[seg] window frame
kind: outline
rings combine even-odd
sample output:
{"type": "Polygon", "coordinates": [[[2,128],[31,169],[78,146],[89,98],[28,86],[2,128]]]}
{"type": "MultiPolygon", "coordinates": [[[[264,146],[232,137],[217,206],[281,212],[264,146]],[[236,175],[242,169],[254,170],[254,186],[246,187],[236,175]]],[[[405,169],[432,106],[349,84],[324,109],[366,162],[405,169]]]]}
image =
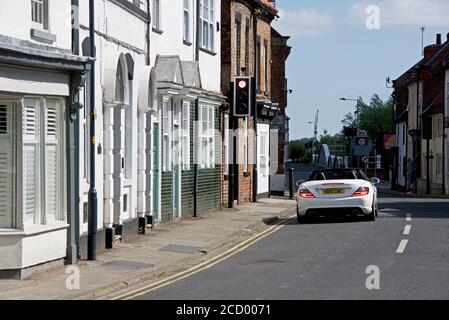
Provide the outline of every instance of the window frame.
{"type": "Polygon", "coordinates": [[[190,44],[192,40],[191,37],[191,30],[190,26],[191,16],[191,5],[190,0],[183,0],[183,39],[184,43],[188,43],[190,44]]]}
{"type": "Polygon", "coordinates": [[[201,158],[199,159],[198,164],[201,169],[206,169],[215,168],[215,126],[215,109],[213,106],[203,105],[199,105],[198,134],[199,141],[198,146],[198,154],[201,158]],[[208,118],[204,120],[204,116],[208,118]],[[205,112],[205,115],[202,113],[205,112]]]}
{"type": "Polygon", "coordinates": [[[48,0],[31,0],[31,20],[33,28],[44,31],[48,32],[49,30],[49,5],[48,0]],[[35,8],[41,6],[41,9],[37,9],[42,11],[40,14],[41,15],[40,19],[36,16],[40,13],[36,12],[35,13],[35,8]],[[42,21],[37,21],[37,20],[41,20],[42,21]]]}
{"type": "Polygon", "coordinates": [[[163,151],[162,168],[164,172],[171,172],[173,167],[172,154],[173,150],[172,141],[173,126],[172,115],[173,115],[172,108],[172,104],[171,99],[167,98],[163,98],[162,105],[162,137],[163,151]]]}
{"type": "Polygon", "coordinates": [[[241,17],[236,16],[235,21],[235,51],[236,49],[235,56],[235,73],[234,71],[235,76],[239,76],[241,72],[241,50],[242,46],[241,35],[242,26],[241,17]]]}
{"type": "Polygon", "coordinates": [[[223,123],[223,130],[224,136],[223,147],[224,157],[223,161],[224,165],[224,169],[223,171],[225,176],[229,175],[230,154],[229,150],[230,146],[230,128],[229,130],[230,125],[229,118],[230,120],[230,115],[226,113],[224,114],[223,123]]]}
{"type": "Polygon", "coordinates": [[[162,30],[161,15],[161,1],[159,0],[152,0],[152,21],[153,21],[152,25],[153,29],[158,30],[162,30]]]}
{"type": "Polygon", "coordinates": [[[268,151],[266,147],[266,142],[268,138],[268,136],[266,132],[262,132],[260,135],[260,140],[259,138],[260,144],[260,168],[261,174],[264,178],[268,176],[268,170],[269,166],[268,161],[269,156],[268,151]],[[262,168],[262,164],[264,165],[262,168]]]}
{"type": "Polygon", "coordinates": [[[207,50],[211,52],[215,52],[215,8],[216,8],[215,4],[215,0],[199,0],[200,2],[200,44],[200,48],[207,50]],[[204,15],[207,10],[207,17],[204,15]]]}
{"type": "Polygon", "coordinates": [[[246,173],[250,172],[249,171],[249,152],[248,133],[248,118],[244,118],[243,121],[243,141],[242,145],[243,149],[243,171],[246,173]]]}
{"type": "Polygon", "coordinates": [[[12,182],[12,208],[9,219],[9,225],[3,228],[9,230],[35,230],[43,227],[56,226],[67,223],[66,219],[67,201],[67,185],[66,146],[65,142],[66,134],[66,125],[65,114],[66,102],[65,98],[56,96],[38,96],[26,95],[21,98],[0,102],[10,106],[10,112],[11,130],[10,135],[12,147],[11,165],[13,169],[12,182]],[[32,163],[32,167],[27,171],[32,174],[33,182],[29,187],[33,190],[33,198],[29,206],[30,215],[25,213],[25,198],[29,195],[26,191],[27,183],[29,176],[25,167],[28,163],[32,163]],[[31,157],[27,163],[26,150],[31,150],[31,157]]]}
{"type": "Polygon", "coordinates": [[[182,170],[186,171],[190,170],[191,163],[190,158],[190,119],[190,111],[191,107],[190,102],[186,101],[182,101],[181,124],[181,138],[182,142],[181,146],[182,160],[182,170]]]}
{"type": "Polygon", "coordinates": [[[268,80],[269,82],[268,76],[269,60],[268,62],[269,51],[268,44],[268,40],[265,39],[264,42],[263,50],[264,60],[264,92],[267,96],[268,92],[268,80]]]}

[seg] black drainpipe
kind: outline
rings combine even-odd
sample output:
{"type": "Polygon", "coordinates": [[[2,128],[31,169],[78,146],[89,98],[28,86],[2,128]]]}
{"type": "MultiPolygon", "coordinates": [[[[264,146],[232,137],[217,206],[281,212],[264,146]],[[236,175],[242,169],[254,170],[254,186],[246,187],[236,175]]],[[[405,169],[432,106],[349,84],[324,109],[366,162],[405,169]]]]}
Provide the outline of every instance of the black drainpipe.
{"type": "MultiPolygon", "coordinates": [[[[200,51],[199,47],[200,39],[199,29],[200,31],[200,0],[196,0],[196,28],[195,51],[195,61],[199,63],[199,57],[200,51]]],[[[193,216],[196,217],[198,216],[198,160],[198,156],[194,157],[194,197],[193,216]]],[[[197,124],[199,119],[199,98],[197,98],[195,102],[195,128],[197,128],[197,124]]],[[[194,130],[195,137],[194,138],[198,136],[198,130],[194,130]]],[[[197,152],[197,148],[194,148],[193,153],[196,154],[197,152]]]]}
{"type": "MultiPolygon", "coordinates": [[[[96,86],[95,77],[95,60],[92,61],[90,76],[90,99],[91,105],[89,106],[90,116],[90,182],[88,209],[88,260],[92,261],[96,260],[97,255],[96,244],[97,240],[98,208],[98,197],[96,187],[96,135],[95,120],[96,122],[95,93],[96,86]]],[[[89,29],[90,51],[90,55],[94,60],[96,55],[95,44],[95,0],[89,0],[89,29]]]]}
{"type": "MultiPolygon", "coordinates": [[[[79,167],[76,162],[79,157],[79,93],[80,77],[72,73],[71,80],[71,93],[67,115],[67,144],[68,148],[67,171],[67,223],[70,225],[67,233],[67,251],[66,264],[75,264],[79,257],[79,199],[79,167]]],[[[79,0],[71,0],[72,10],[72,14],[74,18],[72,26],[72,54],[79,56],[79,0]]]]}
{"type": "Polygon", "coordinates": [[[147,48],[146,59],[146,63],[149,67],[151,64],[150,51],[150,47],[151,43],[150,40],[151,26],[151,22],[150,5],[150,0],[147,0],[147,23],[146,38],[147,48]]]}

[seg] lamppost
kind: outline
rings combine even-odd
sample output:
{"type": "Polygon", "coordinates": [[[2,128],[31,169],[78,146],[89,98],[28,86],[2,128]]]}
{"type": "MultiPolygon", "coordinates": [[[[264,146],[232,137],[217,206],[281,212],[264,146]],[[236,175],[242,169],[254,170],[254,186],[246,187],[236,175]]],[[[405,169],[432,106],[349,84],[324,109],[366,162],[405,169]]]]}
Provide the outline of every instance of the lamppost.
{"type": "Polygon", "coordinates": [[[315,165],[315,160],[314,156],[316,151],[316,146],[318,134],[318,128],[319,114],[319,110],[317,110],[315,118],[315,121],[310,121],[309,124],[313,124],[314,126],[313,136],[314,136],[313,140],[312,155],[312,160],[315,165]]]}
{"type": "Polygon", "coordinates": [[[360,115],[359,105],[358,103],[359,99],[347,98],[343,97],[339,99],[342,101],[352,101],[357,102],[356,109],[357,107],[356,115],[357,113],[357,120],[356,118],[357,128],[359,125],[359,113],[360,115]]]}

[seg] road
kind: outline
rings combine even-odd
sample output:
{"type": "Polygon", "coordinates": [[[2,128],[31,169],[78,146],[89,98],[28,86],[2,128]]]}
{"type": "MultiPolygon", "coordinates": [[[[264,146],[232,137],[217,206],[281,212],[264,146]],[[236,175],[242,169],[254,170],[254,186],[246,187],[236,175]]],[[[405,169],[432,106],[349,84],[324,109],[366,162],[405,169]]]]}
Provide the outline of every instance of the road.
{"type": "Polygon", "coordinates": [[[347,218],[322,220],[299,226],[295,221],[291,221],[280,230],[227,260],[190,277],[136,298],[137,299],[173,299],[177,300],[204,299],[253,299],[294,299],[449,299],[449,200],[439,200],[404,198],[380,195],[380,215],[376,222],[366,222],[347,218]],[[380,275],[368,273],[379,269],[380,275]],[[376,288],[370,290],[367,287],[367,282],[376,288]],[[367,270],[370,265],[376,267],[367,270]]]}

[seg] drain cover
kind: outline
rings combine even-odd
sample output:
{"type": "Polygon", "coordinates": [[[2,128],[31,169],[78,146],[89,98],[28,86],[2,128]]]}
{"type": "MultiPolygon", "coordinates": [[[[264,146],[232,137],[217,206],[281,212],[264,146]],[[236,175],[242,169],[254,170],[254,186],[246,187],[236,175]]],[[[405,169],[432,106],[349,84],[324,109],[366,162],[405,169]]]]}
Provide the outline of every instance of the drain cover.
{"type": "Polygon", "coordinates": [[[159,249],[159,251],[168,252],[181,253],[185,253],[190,254],[198,252],[203,248],[195,246],[179,245],[175,244],[171,244],[169,245],[168,245],[159,249]]]}
{"type": "Polygon", "coordinates": [[[155,267],[154,266],[153,264],[149,264],[136,261],[120,260],[114,260],[103,263],[103,266],[108,267],[113,269],[128,270],[136,270],[155,267]]]}

